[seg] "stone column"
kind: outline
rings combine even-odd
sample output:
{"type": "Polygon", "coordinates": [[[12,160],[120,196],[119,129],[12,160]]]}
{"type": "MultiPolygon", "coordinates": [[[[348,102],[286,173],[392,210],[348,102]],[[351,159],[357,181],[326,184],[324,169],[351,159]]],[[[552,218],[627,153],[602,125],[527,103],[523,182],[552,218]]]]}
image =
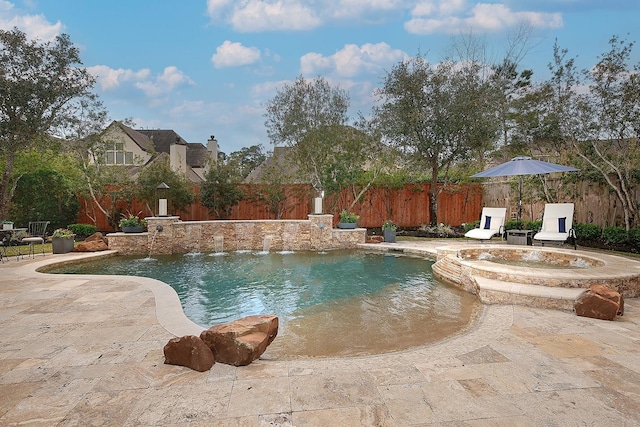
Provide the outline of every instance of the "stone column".
{"type": "Polygon", "coordinates": [[[333,248],[332,234],[333,222],[333,215],[329,214],[310,214],[308,217],[311,224],[310,237],[311,250],[328,250],[333,248]]]}

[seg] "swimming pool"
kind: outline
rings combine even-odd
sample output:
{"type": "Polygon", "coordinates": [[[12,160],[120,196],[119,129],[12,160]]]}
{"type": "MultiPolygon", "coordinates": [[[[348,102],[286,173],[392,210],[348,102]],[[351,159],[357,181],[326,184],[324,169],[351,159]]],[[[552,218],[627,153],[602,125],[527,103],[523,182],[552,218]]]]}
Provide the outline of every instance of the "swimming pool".
{"type": "Polygon", "coordinates": [[[186,316],[204,328],[252,314],[276,314],[280,320],[280,333],[264,355],[273,357],[362,355],[401,350],[430,343],[459,332],[468,327],[480,309],[480,304],[475,296],[434,279],[431,272],[432,261],[420,258],[341,250],[320,254],[313,252],[278,253],[274,252],[209,253],[146,257],[119,256],[57,268],[56,273],[137,275],[158,279],[172,286],[179,295],[186,316]]]}

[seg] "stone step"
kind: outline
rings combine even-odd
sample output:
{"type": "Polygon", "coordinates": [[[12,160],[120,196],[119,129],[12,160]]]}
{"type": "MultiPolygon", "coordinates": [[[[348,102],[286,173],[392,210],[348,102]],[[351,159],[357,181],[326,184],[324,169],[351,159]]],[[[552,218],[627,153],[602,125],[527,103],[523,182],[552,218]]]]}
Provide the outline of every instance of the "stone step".
{"type": "Polygon", "coordinates": [[[547,286],[500,281],[480,276],[472,276],[478,286],[480,299],[483,303],[492,304],[515,304],[543,308],[553,308],[572,311],[577,297],[586,290],[582,288],[551,287],[547,286]]]}

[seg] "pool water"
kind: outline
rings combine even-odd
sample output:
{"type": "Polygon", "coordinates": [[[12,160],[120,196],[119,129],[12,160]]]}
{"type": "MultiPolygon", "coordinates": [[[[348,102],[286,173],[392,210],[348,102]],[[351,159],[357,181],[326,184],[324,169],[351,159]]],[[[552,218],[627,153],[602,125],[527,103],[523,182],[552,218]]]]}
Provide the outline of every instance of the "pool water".
{"type": "Polygon", "coordinates": [[[187,317],[204,328],[254,314],[275,314],[280,318],[279,335],[264,355],[278,358],[300,356],[341,356],[370,354],[400,350],[430,343],[459,332],[467,328],[479,311],[480,304],[475,296],[435,280],[431,272],[432,261],[417,258],[350,251],[332,251],[322,254],[312,252],[195,254],[146,257],[117,256],[91,262],[64,266],[54,272],[61,273],[134,275],[158,279],[172,286],[178,294],[187,317]]]}

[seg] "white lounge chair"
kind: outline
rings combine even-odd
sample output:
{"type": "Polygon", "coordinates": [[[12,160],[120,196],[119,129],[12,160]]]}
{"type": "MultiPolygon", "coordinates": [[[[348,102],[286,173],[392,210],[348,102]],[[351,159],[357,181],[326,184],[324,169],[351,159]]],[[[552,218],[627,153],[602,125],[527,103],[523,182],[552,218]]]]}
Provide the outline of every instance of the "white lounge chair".
{"type": "Polygon", "coordinates": [[[533,240],[540,242],[543,247],[546,242],[562,244],[572,237],[575,250],[577,248],[575,232],[572,227],[573,223],[574,203],[552,203],[545,205],[541,230],[533,236],[533,240]]]}
{"type": "Polygon", "coordinates": [[[470,230],[465,233],[465,237],[469,238],[478,239],[482,241],[491,239],[493,236],[498,235],[502,236],[504,232],[504,224],[506,212],[506,208],[492,208],[484,207],[482,211],[479,227],[470,230]]]}

